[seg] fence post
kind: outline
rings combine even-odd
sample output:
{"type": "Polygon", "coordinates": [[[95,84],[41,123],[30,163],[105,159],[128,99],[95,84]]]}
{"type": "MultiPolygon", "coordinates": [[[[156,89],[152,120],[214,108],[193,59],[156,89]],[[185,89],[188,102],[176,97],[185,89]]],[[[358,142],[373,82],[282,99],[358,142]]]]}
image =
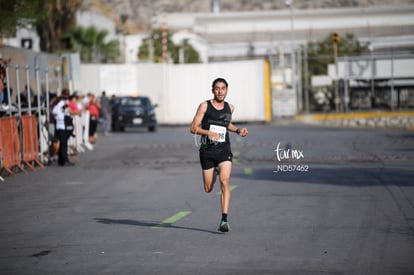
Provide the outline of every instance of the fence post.
{"type": "Polygon", "coordinates": [[[37,107],[38,117],[37,115],[38,122],[37,120],[38,131],[40,138],[39,144],[37,144],[41,147],[37,150],[40,151],[40,159],[43,163],[44,159],[43,152],[44,152],[43,143],[43,135],[41,135],[42,131],[41,112],[41,96],[40,98],[41,93],[41,89],[39,73],[39,67],[36,66],[35,69],[36,82],[37,96],[37,107]]]}
{"type": "Polygon", "coordinates": [[[8,112],[10,118],[12,115],[11,108],[12,110],[11,99],[10,85],[9,72],[9,66],[7,63],[6,68],[6,76],[7,86],[7,90],[8,102],[7,102],[9,109],[8,107],[8,112]]]}
{"type": "MultiPolygon", "coordinates": [[[[31,96],[32,98],[31,91],[30,82],[30,78],[29,73],[30,75],[30,69],[28,65],[27,64],[25,68],[26,72],[26,79],[27,95],[28,111],[31,115],[31,96]]],[[[20,107],[20,104],[19,105],[20,107]]]]}

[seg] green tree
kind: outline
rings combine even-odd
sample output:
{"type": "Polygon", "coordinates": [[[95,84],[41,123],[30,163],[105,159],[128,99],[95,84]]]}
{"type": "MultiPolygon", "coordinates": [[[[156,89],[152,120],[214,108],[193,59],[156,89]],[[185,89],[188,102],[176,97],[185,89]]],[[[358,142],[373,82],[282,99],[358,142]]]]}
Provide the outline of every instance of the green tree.
{"type": "Polygon", "coordinates": [[[185,39],[180,47],[183,49],[184,55],[184,63],[199,63],[200,61],[199,53],[188,43],[188,39],[185,39]]]}
{"type": "Polygon", "coordinates": [[[106,42],[104,41],[108,33],[106,30],[100,31],[93,27],[84,28],[78,27],[67,33],[64,37],[68,39],[71,52],[72,51],[79,52],[80,54],[81,61],[87,63],[103,63],[114,62],[118,60],[119,54],[119,41],[113,40],[106,42]]]}
{"type": "Polygon", "coordinates": [[[0,0],[0,32],[3,34],[13,34],[18,27],[31,25],[35,27],[40,39],[40,49],[46,52],[53,53],[68,47],[67,41],[61,39],[63,34],[75,27],[76,21],[76,13],[82,4],[82,0],[72,0],[68,1],[60,0],[0,0]]]}
{"type": "MultiPolygon", "coordinates": [[[[150,49],[153,48],[153,60],[151,61],[158,63],[162,62],[162,29],[156,29],[151,33],[150,38],[145,39],[140,47],[139,46],[138,57],[139,60],[147,61],[151,58],[150,49]]],[[[200,61],[198,52],[187,42],[189,41],[184,41],[182,46],[184,49],[185,63],[199,63],[200,61]]],[[[172,33],[168,30],[167,33],[167,50],[170,56],[174,63],[179,63],[179,52],[180,46],[176,45],[172,42],[171,37],[172,33]]]]}
{"type": "MultiPolygon", "coordinates": [[[[334,63],[333,50],[332,33],[327,36],[321,41],[312,42],[308,42],[307,46],[308,54],[308,60],[309,76],[316,75],[327,75],[327,65],[334,63]]],[[[360,55],[367,50],[367,45],[362,45],[353,34],[346,33],[344,37],[341,37],[338,46],[338,56],[345,56],[360,55]]]]}
{"type": "Polygon", "coordinates": [[[16,0],[12,1],[6,0],[0,0],[0,34],[7,35],[14,34],[18,27],[26,27],[42,20],[46,19],[46,12],[41,7],[41,6],[45,0],[16,0]]]}

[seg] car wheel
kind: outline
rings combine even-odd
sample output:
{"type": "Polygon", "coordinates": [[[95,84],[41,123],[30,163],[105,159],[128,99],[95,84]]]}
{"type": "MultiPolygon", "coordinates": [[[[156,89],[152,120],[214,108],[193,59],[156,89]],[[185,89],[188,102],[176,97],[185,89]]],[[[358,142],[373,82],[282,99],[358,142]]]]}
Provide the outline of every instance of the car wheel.
{"type": "Polygon", "coordinates": [[[150,126],[149,128],[148,126],[148,131],[151,132],[155,132],[156,130],[156,126],[150,126]]]}

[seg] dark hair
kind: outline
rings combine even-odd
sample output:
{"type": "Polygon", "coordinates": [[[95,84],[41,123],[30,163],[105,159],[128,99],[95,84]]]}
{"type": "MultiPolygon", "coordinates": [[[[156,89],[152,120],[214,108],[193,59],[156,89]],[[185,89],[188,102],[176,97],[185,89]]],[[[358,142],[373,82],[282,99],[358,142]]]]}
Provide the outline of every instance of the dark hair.
{"type": "Polygon", "coordinates": [[[228,85],[227,81],[223,78],[218,78],[214,80],[212,84],[212,90],[214,90],[214,87],[216,83],[221,82],[225,84],[227,88],[228,86],[228,85]]]}
{"type": "Polygon", "coordinates": [[[69,96],[69,99],[70,101],[74,98],[78,99],[78,96],[75,94],[73,94],[69,96]]]}
{"type": "Polygon", "coordinates": [[[66,98],[68,98],[70,96],[70,92],[69,89],[64,88],[61,93],[61,97],[66,98]]]}

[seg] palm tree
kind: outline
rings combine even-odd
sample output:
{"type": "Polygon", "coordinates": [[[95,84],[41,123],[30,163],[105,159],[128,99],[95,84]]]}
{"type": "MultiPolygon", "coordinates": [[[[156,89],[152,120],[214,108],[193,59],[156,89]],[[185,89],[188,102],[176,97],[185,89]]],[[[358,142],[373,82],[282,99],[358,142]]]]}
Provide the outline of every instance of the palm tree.
{"type": "Polygon", "coordinates": [[[68,38],[71,50],[74,51],[79,52],[80,54],[81,61],[87,63],[103,63],[114,62],[118,59],[119,55],[119,41],[115,40],[112,40],[108,42],[104,42],[108,32],[104,30],[100,31],[93,27],[84,28],[78,27],[73,30],[67,33],[66,38],[68,38]]]}

